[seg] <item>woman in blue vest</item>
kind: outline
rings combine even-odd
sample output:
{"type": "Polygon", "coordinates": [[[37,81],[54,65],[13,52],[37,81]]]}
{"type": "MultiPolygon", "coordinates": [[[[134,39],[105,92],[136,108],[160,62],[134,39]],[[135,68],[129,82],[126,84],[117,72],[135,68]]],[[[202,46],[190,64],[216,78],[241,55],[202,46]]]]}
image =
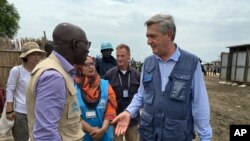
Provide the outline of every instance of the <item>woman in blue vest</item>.
{"type": "Polygon", "coordinates": [[[112,88],[109,84],[107,80],[100,79],[100,77],[97,73],[95,67],[95,63],[91,57],[87,57],[87,58],[83,66],[77,67],[78,72],[75,79],[77,84],[76,88],[78,103],[80,107],[82,114],[81,114],[83,130],[86,133],[83,140],[86,141],[92,141],[96,140],[105,141],[113,141],[113,130],[111,125],[110,127],[110,121],[114,119],[116,115],[116,110],[117,106],[116,97],[114,92],[112,88]]]}

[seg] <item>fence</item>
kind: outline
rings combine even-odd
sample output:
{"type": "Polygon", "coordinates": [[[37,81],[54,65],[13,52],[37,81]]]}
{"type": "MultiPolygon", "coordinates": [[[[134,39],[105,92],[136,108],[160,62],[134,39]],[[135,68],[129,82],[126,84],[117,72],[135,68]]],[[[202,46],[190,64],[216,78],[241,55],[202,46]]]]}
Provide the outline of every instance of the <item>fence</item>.
{"type": "Polygon", "coordinates": [[[6,83],[9,73],[10,70],[13,66],[21,64],[21,59],[20,61],[19,56],[21,51],[15,50],[0,50],[0,87],[5,88],[6,83]]]}
{"type": "Polygon", "coordinates": [[[22,61],[19,57],[21,52],[22,45],[26,42],[31,41],[37,42],[39,44],[40,48],[43,48],[43,46],[46,41],[44,38],[40,39],[24,38],[19,40],[12,40],[5,38],[0,38],[0,87],[1,87],[5,89],[7,80],[8,78],[9,72],[13,66],[18,65],[22,63],[22,61]]]}

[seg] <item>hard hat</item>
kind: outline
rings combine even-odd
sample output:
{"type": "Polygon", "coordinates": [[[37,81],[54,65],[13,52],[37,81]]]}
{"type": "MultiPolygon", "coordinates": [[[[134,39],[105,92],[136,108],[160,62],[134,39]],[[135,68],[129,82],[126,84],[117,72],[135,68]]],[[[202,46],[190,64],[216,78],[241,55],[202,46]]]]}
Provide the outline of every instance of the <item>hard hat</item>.
{"type": "Polygon", "coordinates": [[[109,42],[103,42],[101,45],[101,51],[108,49],[112,50],[113,52],[113,48],[111,43],[109,42]]]}

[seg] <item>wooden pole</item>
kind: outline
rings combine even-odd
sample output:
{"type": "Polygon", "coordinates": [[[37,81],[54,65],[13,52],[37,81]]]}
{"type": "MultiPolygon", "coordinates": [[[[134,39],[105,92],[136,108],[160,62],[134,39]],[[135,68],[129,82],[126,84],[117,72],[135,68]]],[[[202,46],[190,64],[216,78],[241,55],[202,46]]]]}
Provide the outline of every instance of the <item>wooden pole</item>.
{"type": "Polygon", "coordinates": [[[46,32],[44,30],[44,38],[47,39],[46,36],[46,32]]]}

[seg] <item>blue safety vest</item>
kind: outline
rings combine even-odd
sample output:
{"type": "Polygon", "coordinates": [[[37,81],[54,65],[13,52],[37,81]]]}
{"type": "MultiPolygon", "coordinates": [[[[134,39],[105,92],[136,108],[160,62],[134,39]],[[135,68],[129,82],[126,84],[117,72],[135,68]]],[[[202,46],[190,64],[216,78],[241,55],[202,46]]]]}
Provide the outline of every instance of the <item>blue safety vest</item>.
{"type": "Polygon", "coordinates": [[[145,141],[192,141],[193,133],[193,122],[191,102],[193,98],[193,92],[191,88],[193,76],[197,66],[198,61],[197,57],[187,52],[180,49],[181,54],[172,71],[169,77],[169,81],[166,86],[163,92],[161,86],[161,77],[160,73],[159,62],[155,56],[151,56],[145,59],[144,65],[144,69],[142,81],[145,91],[143,94],[144,109],[141,115],[140,125],[139,130],[140,136],[140,140],[145,141]]]}
{"type": "MultiPolygon", "coordinates": [[[[108,99],[108,84],[109,84],[107,80],[102,80],[101,78],[100,84],[101,92],[101,96],[98,104],[97,105],[96,109],[92,109],[94,110],[96,114],[95,118],[87,118],[86,116],[86,112],[92,110],[88,108],[82,99],[81,91],[79,86],[77,85],[75,85],[76,90],[77,94],[77,100],[81,110],[81,117],[82,119],[93,127],[97,127],[101,128],[103,123],[104,118],[104,114],[106,110],[106,107],[108,99]]],[[[111,126],[109,126],[101,141],[112,141],[113,139],[113,127],[111,126]]],[[[89,134],[90,133],[86,133],[83,139],[85,141],[93,141],[93,140],[89,134]]]]}

